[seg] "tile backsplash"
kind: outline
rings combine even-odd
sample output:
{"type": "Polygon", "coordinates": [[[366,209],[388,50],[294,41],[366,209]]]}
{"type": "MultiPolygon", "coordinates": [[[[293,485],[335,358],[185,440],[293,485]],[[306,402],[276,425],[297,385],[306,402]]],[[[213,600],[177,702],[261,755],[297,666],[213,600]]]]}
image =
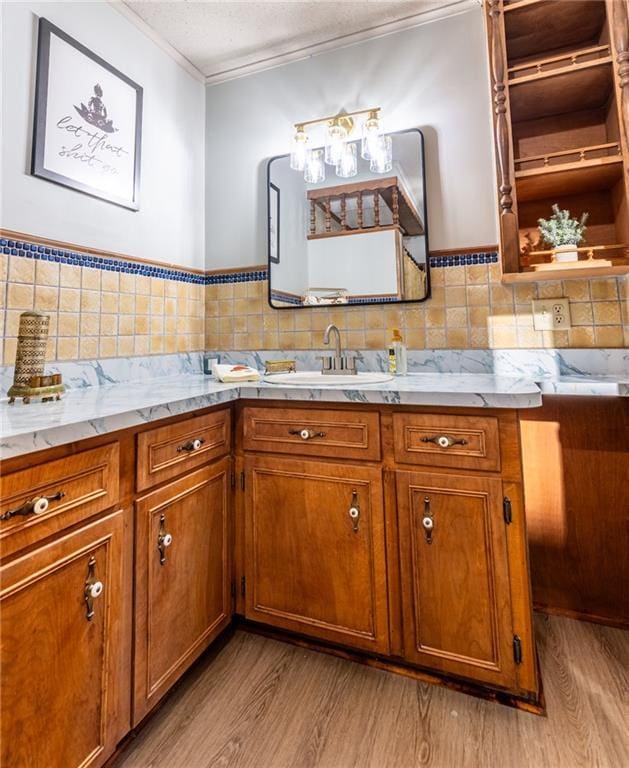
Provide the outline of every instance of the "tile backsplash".
{"type": "Polygon", "coordinates": [[[319,349],[326,324],[334,322],[343,332],[345,346],[355,349],[385,349],[392,328],[400,328],[410,349],[492,349],[613,348],[629,346],[629,277],[599,278],[503,285],[496,253],[437,256],[432,259],[432,298],[418,304],[272,310],[267,303],[267,271],[260,268],[205,273],[57,248],[33,238],[22,242],[0,237],[0,316],[2,324],[2,365],[14,364],[20,312],[35,309],[51,315],[47,361],[85,360],[201,351],[205,349],[246,350],[319,349]],[[565,296],[570,300],[572,327],[564,332],[540,332],[533,329],[531,299],[565,296]]]}
{"type": "Polygon", "coordinates": [[[510,285],[502,285],[499,263],[458,265],[431,268],[432,296],[428,301],[419,304],[315,308],[292,310],[273,310],[267,305],[267,280],[243,284],[229,283],[205,286],[205,345],[207,349],[275,349],[284,350],[321,348],[323,330],[332,321],[343,331],[343,344],[352,349],[383,349],[389,340],[392,327],[400,329],[409,348],[416,349],[513,349],[620,347],[629,345],[629,282],[627,277],[556,281],[510,285]],[[570,301],[572,327],[565,331],[536,331],[533,326],[531,299],[566,296],[570,301]]]}

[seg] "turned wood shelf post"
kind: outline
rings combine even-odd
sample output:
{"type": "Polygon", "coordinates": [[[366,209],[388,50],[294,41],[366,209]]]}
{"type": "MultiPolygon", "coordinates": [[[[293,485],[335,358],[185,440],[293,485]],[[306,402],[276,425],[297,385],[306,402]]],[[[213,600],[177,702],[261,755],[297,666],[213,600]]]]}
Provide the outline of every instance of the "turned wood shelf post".
{"type": "MultiPolygon", "coordinates": [[[[608,15],[610,22],[610,30],[615,50],[616,83],[618,112],[620,127],[622,149],[625,155],[629,155],[629,4],[628,0],[608,0],[608,15]]],[[[629,197],[629,162],[625,162],[625,185],[629,197]]]]}
{"type": "Polygon", "coordinates": [[[494,124],[496,143],[496,154],[498,178],[499,208],[503,271],[508,272],[519,272],[519,239],[517,218],[514,209],[514,171],[511,153],[511,140],[508,114],[508,99],[505,78],[507,66],[503,22],[502,0],[490,0],[487,6],[489,18],[488,30],[490,49],[490,59],[493,90],[494,124]]]}

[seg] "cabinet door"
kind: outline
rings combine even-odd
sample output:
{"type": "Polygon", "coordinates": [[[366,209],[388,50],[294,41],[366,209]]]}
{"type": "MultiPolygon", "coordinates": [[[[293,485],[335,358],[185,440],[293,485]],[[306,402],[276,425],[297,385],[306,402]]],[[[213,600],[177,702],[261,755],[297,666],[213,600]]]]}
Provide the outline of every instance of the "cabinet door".
{"type": "Polygon", "coordinates": [[[1,664],[2,670],[1,765],[7,768],[50,768],[57,765],[66,768],[95,768],[106,760],[129,727],[129,704],[129,659],[125,656],[124,627],[129,627],[123,616],[123,512],[117,512],[38,548],[1,568],[2,590],[0,594],[2,622],[1,664]],[[96,596],[91,601],[92,617],[85,596],[86,582],[96,596]]]}
{"type": "Polygon", "coordinates": [[[230,460],[226,459],[189,474],[138,500],[136,506],[136,599],[134,724],[144,716],[229,622],[231,614],[229,551],[229,494],[230,460]]]}
{"type": "Polygon", "coordinates": [[[376,468],[274,458],[248,457],[246,461],[246,530],[245,535],[246,615],[249,619],[350,646],[384,653],[388,652],[388,633],[383,500],[381,470],[376,468]]]}
{"type": "Polygon", "coordinates": [[[497,479],[423,473],[398,472],[397,478],[405,658],[409,661],[444,672],[507,688],[515,688],[515,668],[505,525],[502,504],[502,482],[497,479]]]}

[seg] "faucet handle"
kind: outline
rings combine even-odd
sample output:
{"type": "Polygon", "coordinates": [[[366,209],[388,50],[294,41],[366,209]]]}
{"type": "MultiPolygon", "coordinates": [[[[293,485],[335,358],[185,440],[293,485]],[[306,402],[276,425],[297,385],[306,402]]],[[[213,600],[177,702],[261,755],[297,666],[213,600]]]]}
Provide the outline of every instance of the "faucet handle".
{"type": "Polygon", "coordinates": [[[333,358],[329,355],[325,355],[323,356],[317,356],[316,360],[317,359],[322,361],[322,371],[331,371],[332,369],[333,358]]]}
{"type": "Polygon", "coordinates": [[[351,355],[347,355],[343,357],[343,368],[346,373],[351,374],[357,374],[356,367],[357,356],[351,355]]]}

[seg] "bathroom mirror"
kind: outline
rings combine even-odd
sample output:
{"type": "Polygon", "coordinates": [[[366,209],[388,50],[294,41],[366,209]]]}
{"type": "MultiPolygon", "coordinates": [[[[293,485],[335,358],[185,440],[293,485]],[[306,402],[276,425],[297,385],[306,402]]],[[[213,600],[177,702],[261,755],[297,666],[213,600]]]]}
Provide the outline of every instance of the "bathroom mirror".
{"type": "Polygon", "coordinates": [[[288,155],[271,158],[267,165],[269,297],[270,306],[277,309],[324,306],[424,301],[430,294],[423,135],[418,128],[391,134],[391,162],[384,173],[372,173],[369,161],[360,157],[360,141],[357,141],[357,172],[350,178],[339,177],[334,166],[325,165],[325,179],[317,183],[306,183],[302,172],[291,169],[288,155]]]}

